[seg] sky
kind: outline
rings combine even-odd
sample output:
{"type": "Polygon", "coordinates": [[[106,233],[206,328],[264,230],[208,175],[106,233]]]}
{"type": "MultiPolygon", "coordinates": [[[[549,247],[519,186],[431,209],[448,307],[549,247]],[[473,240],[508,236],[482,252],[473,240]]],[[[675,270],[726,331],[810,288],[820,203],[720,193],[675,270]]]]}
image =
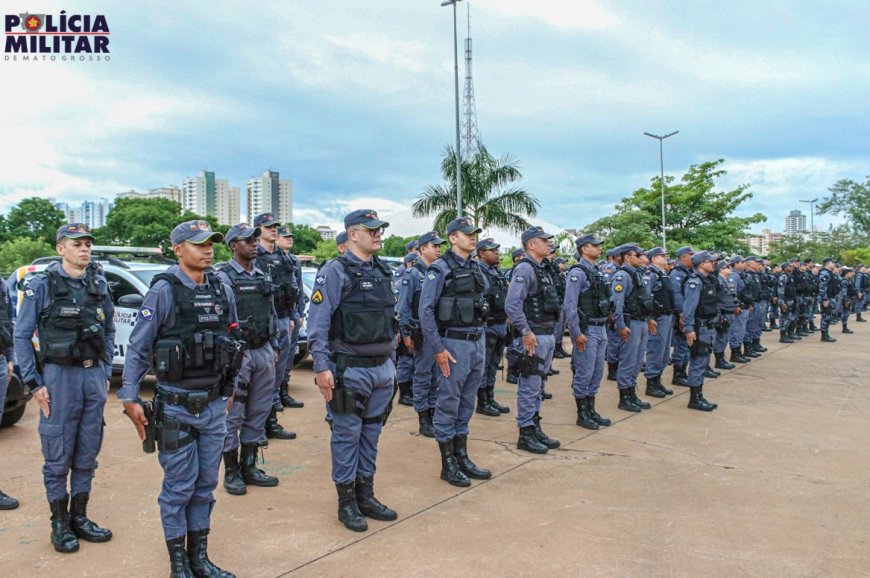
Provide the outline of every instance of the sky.
{"type": "MultiPolygon", "coordinates": [[[[294,221],[337,226],[345,212],[365,207],[402,218],[427,185],[441,183],[439,164],[445,147],[455,140],[452,11],[437,0],[360,0],[111,3],[80,0],[73,2],[4,1],[3,12],[105,14],[111,30],[110,62],[0,62],[2,150],[0,154],[0,213],[30,195],[75,202],[173,184],[206,168],[244,190],[244,180],[271,168],[294,180],[294,221]]],[[[541,201],[539,220],[563,228],[579,228],[611,212],[613,205],[659,173],[658,142],[642,134],[680,132],[664,143],[664,173],[681,177],[690,165],[721,158],[728,173],[718,184],[724,191],[746,183],[755,196],[741,208],[741,214],[765,213],[770,221],[759,226],[781,231],[788,210],[809,208],[798,200],[821,198],[838,179],[864,180],[868,170],[870,71],[869,4],[850,2],[719,2],[552,0],[467,0],[459,4],[460,38],[465,35],[466,5],[470,5],[477,112],[482,141],[496,157],[508,152],[520,162],[522,186],[541,201]]],[[[823,215],[815,223],[824,228],[832,221],[823,215]]]]}

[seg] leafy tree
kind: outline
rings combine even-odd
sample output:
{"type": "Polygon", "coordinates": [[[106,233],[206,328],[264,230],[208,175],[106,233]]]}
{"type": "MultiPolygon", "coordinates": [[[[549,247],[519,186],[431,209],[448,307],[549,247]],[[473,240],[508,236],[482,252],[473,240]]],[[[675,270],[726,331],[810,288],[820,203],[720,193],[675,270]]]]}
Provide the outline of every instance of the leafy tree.
{"type": "Polygon", "coordinates": [[[326,239],[328,240],[323,240],[318,244],[313,253],[317,261],[324,261],[338,256],[338,250],[334,239],[326,239]]]}
{"type": "MultiPolygon", "coordinates": [[[[534,217],[540,204],[536,197],[514,184],[522,178],[518,162],[508,154],[498,159],[494,158],[483,145],[479,144],[478,150],[471,162],[461,161],[463,212],[482,228],[496,227],[519,233],[531,225],[525,217],[534,217]]],[[[444,231],[448,223],[456,217],[456,152],[448,145],[440,168],[447,184],[428,185],[413,206],[413,215],[419,218],[435,214],[434,229],[444,231]]]]}
{"type": "Polygon", "coordinates": [[[381,250],[379,252],[380,255],[396,257],[403,257],[406,253],[405,245],[410,242],[419,238],[419,236],[399,237],[401,236],[392,235],[383,241],[381,250]]]}
{"type": "Polygon", "coordinates": [[[23,237],[40,240],[53,246],[56,240],[57,229],[65,222],[65,216],[63,212],[55,207],[48,198],[30,197],[23,200],[13,207],[6,219],[6,229],[8,237],[12,239],[23,237]]]}
{"type": "Polygon", "coordinates": [[[0,271],[7,273],[12,271],[20,266],[29,264],[35,259],[40,257],[56,255],[55,246],[40,239],[33,239],[25,237],[18,237],[2,244],[0,247],[0,271]]]}
{"type": "Polygon", "coordinates": [[[293,234],[294,245],[292,251],[296,254],[312,254],[323,239],[316,229],[308,225],[301,224],[297,225],[289,224],[293,234]]]}
{"type": "Polygon", "coordinates": [[[870,175],[864,183],[860,183],[847,179],[840,180],[828,189],[832,195],[825,198],[817,207],[818,214],[846,215],[852,229],[857,235],[866,239],[870,238],[870,175]]]}
{"type": "MultiPolygon", "coordinates": [[[[671,176],[665,177],[665,205],[667,228],[667,240],[671,248],[689,244],[698,249],[714,249],[727,252],[747,251],[747,246],[740,240],[749,226],[767,220],[764,215],[757,213],[749,217],[733,216],[739,206],[754,195],[743,184],[730,191],[717,191],[715,180],[727,173],[719,166],[725,161],[719,160],[691,166],[678,183],[671,176]]],[[[649,188],[640,188],[616,205],[614,213],[586,226],[583,231],[605,236],[605,249],[629,242],[635,242],[646,248],[659,245],[661,241],[661,200],[660,177],[654,177],[649,188]]]]}

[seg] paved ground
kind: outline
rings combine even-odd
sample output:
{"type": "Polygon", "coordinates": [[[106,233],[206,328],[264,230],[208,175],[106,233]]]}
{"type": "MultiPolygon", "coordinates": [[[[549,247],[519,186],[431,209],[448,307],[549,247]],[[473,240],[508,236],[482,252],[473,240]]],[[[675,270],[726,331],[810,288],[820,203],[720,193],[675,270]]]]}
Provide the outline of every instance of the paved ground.
{"type": "MultiPolygon", "coordinates": [[[[856,323],[854,336],[835,334],[837,345],[822,345],[816,336],[787,347],[774,342],[774,334],[765,334],[770,350],[764,357],[707,384],[707,397],[721,406],[711,414],[686,410],[687,389],[637,416],[616,410],[615,384],[606,381],[597,406],[616,421],[612,427],[591,433],[576,426],[567,359],[555,363],[562,373],[550,380],[554,399],[544,404],[545,431],[562,441],[562,449],[541,458],[517,451],[514,416],[498,418],[474,417],[469,447],[473,459],[496,472],[493,479],[461,491],[439,480],[439,456],[434,442],[416,435],[416,415],[400,405],[382,436],[378,497],[401,513],[396,523],[371,522],[368,534],[353,534],[335,520],[336,499],[329,475],[328,432],[309,369],[295,372],[292,387],[306,408],[286,411],[281,419],[300,434],[297,441],[273,443],[265,454],[267,471],[282,478],[278,489],[250,489],[247,497],[230,497],[219,487],[210,550],[215,561],[242,576],[505,576],[577,575],[650,576],[870,576],[870,402],[870,326],[856,323]]],[[[116,532],[113,542],[101,545],[83,543],[77,555],[57,555],[49,545],[48,507],[44,500],[35,404],[17,426],[0,433],[0,487],[24,503],[17,511],[0,512],[0,576],[166,576],[167,564],[156,501],[162,475],[155,456],[142,454],[135,433],[113,398],[106,411],[107,431],[91,505],[93,517],[116,532]]],[[[513,387],[500,381],[497,397],[514,405],[513,387]]]]}

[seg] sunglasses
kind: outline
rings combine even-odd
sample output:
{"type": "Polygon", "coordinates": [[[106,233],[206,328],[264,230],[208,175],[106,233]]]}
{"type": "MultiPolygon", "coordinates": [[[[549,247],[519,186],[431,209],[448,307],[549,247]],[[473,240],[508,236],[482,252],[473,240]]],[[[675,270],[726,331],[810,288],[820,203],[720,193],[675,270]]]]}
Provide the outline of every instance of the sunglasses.
{"type": "Polygon", "coordinates": [[[371,237],[375,237],[384,233],[385,229],[383,227],[374,229],[370,229],[365,227],[360,226],[352,230],[360,231],[364,231],[368,232],[371,237]]]}

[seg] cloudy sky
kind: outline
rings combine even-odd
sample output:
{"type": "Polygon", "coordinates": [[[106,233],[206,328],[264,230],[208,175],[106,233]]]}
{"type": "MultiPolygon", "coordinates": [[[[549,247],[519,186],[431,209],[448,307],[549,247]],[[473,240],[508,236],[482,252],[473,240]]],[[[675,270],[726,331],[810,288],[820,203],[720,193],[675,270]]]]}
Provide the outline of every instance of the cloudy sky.
{"type": "MultiPolygon", "coordinates": [[[[0,211],[4,212],[22,198],[34,195],[77,201],[176,183],[206,167],[244,189],[244,180],[271,168],[294,180],[296,221],[333,225],[348,208],[364,206],[394,213],[405,210],[426,185],[439,182],[440,153],[454,139],[452,13],[437,0],[200,2],[150,1],[146,3],[4,1],[3,12],[105,14],[111,28],[110,63],[1,62],[3,149],[0,159],[0,211]]],[[[679,176],[692,164],[724,157],[729,174],[721,183],[724,189],[748,182],[756,195],[744,212],[764,211],[771,219],[764,226],[781,231],[785,214],[803,199],[821,197],[838,178],[863,179],[868,170],[870,46],[866,32],[870,6],[855,2],[720,2],[549,0],[469,0],[475,51],[474,76],[482,141],[497,155],[509,152],[520,160],[524,186],[541,200],[541,219],[562,227],[580,227],[609,212],[613,204],[658,173],[658,143],[642,133],[681,132],[665,142],[665,172],[679,176]]],[[[460,8],[464,36],[465,1],[460,8]]]]}

